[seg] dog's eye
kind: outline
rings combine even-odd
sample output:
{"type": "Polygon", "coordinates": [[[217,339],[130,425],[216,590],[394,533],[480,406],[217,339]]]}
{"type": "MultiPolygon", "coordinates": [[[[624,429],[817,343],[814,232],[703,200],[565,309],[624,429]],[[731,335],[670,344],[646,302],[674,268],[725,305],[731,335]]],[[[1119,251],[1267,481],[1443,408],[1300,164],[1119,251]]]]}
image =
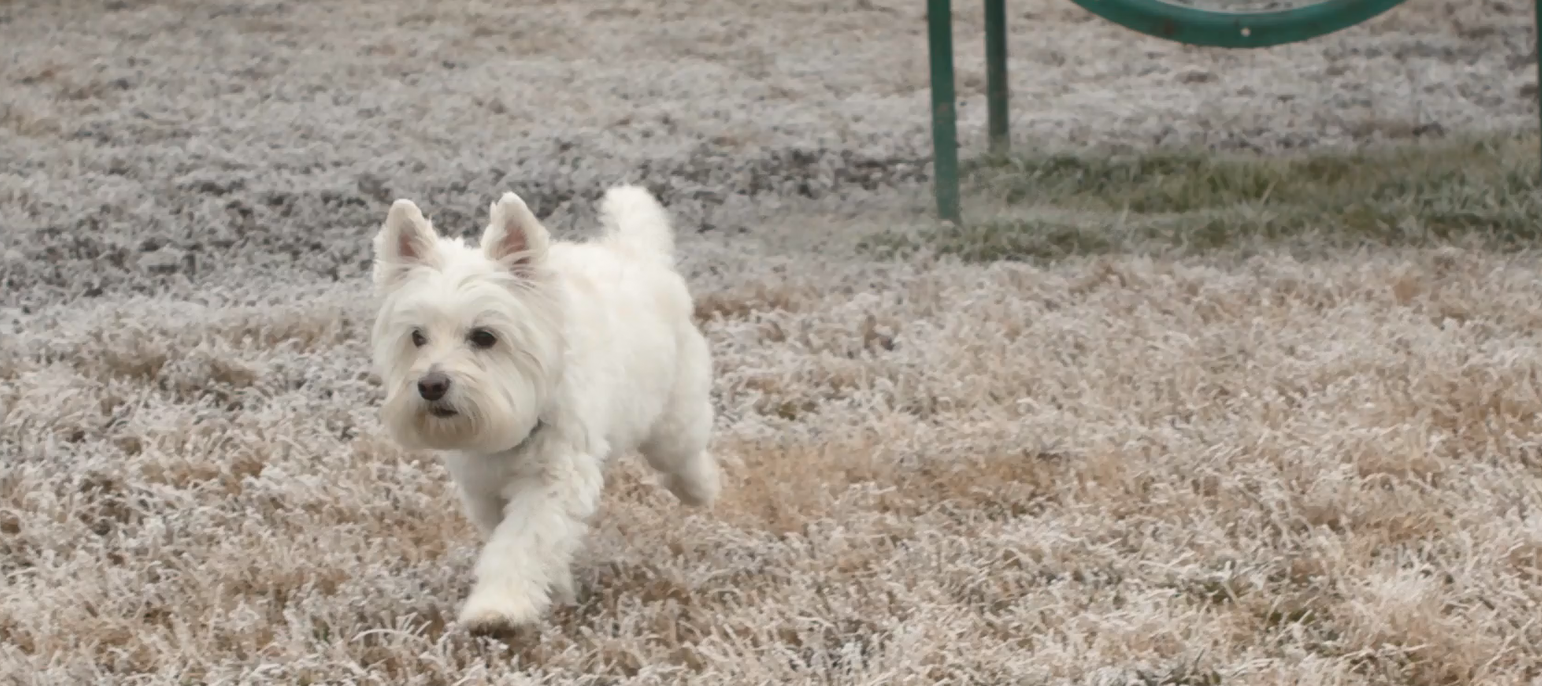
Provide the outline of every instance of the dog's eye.
{"type": "Polygon", "coordinates": [[[471,332],[469,339],[473,346],[483,349],[489,348],[496,344],[497,340],[495,336],[489,331],[485,329],[476,329],[471,332]]]}
{"type": "Polygon", "coordinates": [[[426,344],[427,340],[423,333],[417,329],[411,332],[411,338],[412,342],[415,347],[421,347],[426,344]]]}

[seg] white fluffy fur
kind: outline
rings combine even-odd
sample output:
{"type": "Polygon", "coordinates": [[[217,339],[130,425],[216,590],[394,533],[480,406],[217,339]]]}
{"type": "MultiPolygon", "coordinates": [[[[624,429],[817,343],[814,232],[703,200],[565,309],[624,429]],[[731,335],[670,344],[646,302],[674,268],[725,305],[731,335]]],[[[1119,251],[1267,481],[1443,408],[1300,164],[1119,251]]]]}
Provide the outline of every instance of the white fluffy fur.
{"type": "Polygon", "coordinates": [[[572,596],[570,564],[600,499],[604,464],[617,453],[638,449],[681,502],[708,505],[718,493],[718,469],[706,449],[713,419],[710,401],[711,360],[706,341],[692,322],[693,303],[685,281],[673,268],[673,234],[665,209],[642,187],[620,186],[608,190],[601,204],[604,236],[588,243],[555,242],[522,200],[511,191],[490,207],[490,222],[476,248],[438,235],[411,200],[396,200],[375,240],[374,284],[381,303],[372,335],[373,358],[387,394],[380,414],[392,437],[408,447],[447,451],[447,464],[468,514],[485,536],[472,590],[460,613],[461,622],[474,630],[507,628],[537,621],[556,596],[572,596]],[[450,383],[437,403],[424,399],[417,384],[432,372],[450,383]]]}

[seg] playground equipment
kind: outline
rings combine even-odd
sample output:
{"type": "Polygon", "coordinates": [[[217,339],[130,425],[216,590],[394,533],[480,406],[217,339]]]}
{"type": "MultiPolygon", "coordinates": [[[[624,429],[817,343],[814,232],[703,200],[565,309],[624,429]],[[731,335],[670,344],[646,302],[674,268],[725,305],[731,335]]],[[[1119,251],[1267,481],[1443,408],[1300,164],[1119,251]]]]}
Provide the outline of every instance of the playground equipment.
{"type": "MultiPolygon", "coordinates": [[[[1084,9],[1124,27],[1150,36],[1193,45],[1229,48],[1261,48],[1313,39],[1359,24],[1400,4],[1405,0],[1329,0],[1290,9],[1256,12],[1225,12],[1182,6],[1156,0],[1070,0],[1084,9]]],[[[961,219],[952,40],[951,0],[928,0],[928,12],[934,163],[934,187],[939,217],[956,222],[961,219]]],[[[1005,0],[984,0],[987,77],[988,135],[990,153],[1001,154],[1009,151],[1005,0]]],[[[1536,24],[1542,34],[1542,0],[1536,0],[1536,24]]],[[[1539,80],[1542,80],[1542,49],[1538,50],[1539,80]]]]}

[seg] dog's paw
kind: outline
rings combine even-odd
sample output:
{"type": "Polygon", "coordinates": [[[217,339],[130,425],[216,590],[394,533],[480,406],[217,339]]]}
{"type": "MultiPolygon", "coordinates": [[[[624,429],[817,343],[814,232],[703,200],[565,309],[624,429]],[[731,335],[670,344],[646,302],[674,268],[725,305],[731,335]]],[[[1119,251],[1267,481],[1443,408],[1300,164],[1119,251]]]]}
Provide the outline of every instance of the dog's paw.
{"type": "Polygon", "coordinates": [[[509,635],[536,624],[540,618],[541,610],[537,605],[513,594],[487,589],[477,589],[461,608],[458,619],[459,624],[471,633],[481,635],[509,635]]]}
{"type": "Polygon", "coordinates": [[[693,507],[708,507],[716,500],[719,490],[719,484],[716,478],[682,478],[678,476],[665,477],[664,485],[681,503],[693,507]]]}
{"type": "Polygon", "coordinates": [[[572,605],[578,603],[576,583],[571,571],[557,576],[552,585],[551,596],[554,605],[572,605]]]}
{"type": "Polygon", "coordinates": [[[721,487],[719,470],[711,457],[704,453],[695,458],[688,468],[678,473],[666,476],[662,484],[684,504],[695,507],[709,507],[717,499],[721,487]]]}

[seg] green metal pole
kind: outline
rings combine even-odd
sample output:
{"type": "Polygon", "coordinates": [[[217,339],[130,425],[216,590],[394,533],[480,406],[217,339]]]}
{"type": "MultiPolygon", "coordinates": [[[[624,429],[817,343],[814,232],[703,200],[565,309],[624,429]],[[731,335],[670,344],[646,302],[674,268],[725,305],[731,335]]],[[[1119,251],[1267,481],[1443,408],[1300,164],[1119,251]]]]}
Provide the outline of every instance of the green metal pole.
{"type": "Polygon", "coordinates": [[[932,127],[934,154],[934,185],[938,212],[941,218],[955,222],[960,222],[959,180],[951,19],[951,0],[928,0],[928,23],[931,89],[932,127]]]}
{"type": "Polygon", "coordinates": [[[1006,24],[1005,0],[984,0],[985,42],[987,74],[988,123],[990,151],[994,154],[1005,154],[1009,149],[1009,143],[1006,24]]]}

